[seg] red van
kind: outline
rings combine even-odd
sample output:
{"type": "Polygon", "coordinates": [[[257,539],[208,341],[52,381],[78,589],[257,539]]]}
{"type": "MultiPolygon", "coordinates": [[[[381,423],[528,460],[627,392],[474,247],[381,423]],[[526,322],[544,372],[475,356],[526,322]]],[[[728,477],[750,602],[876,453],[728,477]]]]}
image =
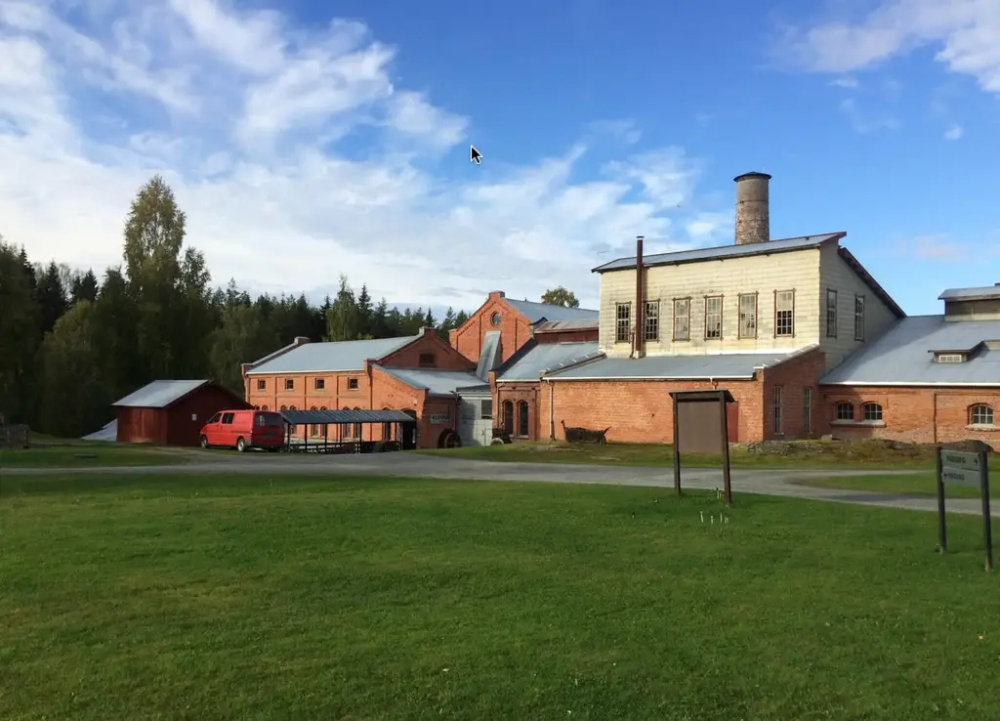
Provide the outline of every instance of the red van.
{"type": "Polygon", "coordinates": [[[217,412],[201,429],[200,443],[203,448],[216,447],[234,448],[241,452],[251,448],[263,448],[270,451],[277,451],[282,447],[284,440],[284,420],[280,413],[256,410],[234,410],[217,412]]]}

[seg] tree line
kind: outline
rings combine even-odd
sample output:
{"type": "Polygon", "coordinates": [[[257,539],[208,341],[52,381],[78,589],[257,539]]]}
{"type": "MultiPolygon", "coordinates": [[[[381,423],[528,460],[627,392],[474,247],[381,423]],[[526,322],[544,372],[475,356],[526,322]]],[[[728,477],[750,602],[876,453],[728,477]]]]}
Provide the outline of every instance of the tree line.
{"type": "Polygon", "coordinates": [[[424,327],[435,328],[446,340],[448,331],[466,322],[468,315],[451,309],[438,321],[430,310],[390,307],[384,298],[375,302],[364,284],[356,294],[343,275],[337,293],[317,306],[300,296],[261,294],[254,299],[231,280],[226,288],[213,287],[202,252],[184,244],[186,218],[165,180],[156,175],[136,193],[125,221],[123,263],[106,269],[100,278],[91,270],[82,273],[51,260],[47,265],[32,263],[24,248],[0,240],[0,415],[9,423],[28,423],[34,430],[74,438],[96,430],[114,417],[110,404],[154,379],[213,379],[243,395],[239,364],[262,357],[302,335],[315,340],[337,341],[415,335],[424,327]]]}

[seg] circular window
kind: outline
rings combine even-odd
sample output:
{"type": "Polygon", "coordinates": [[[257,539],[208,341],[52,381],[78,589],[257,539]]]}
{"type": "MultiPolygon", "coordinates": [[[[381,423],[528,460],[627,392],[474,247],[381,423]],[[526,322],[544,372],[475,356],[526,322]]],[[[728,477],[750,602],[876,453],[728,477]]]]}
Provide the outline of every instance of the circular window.
{"type": "Polygon", "coordinates": [[[501,315],[499,311],[497,311],[492,314],[491,318],[492,326],[496,326],[500,325],[501,319],[501,315]]]}

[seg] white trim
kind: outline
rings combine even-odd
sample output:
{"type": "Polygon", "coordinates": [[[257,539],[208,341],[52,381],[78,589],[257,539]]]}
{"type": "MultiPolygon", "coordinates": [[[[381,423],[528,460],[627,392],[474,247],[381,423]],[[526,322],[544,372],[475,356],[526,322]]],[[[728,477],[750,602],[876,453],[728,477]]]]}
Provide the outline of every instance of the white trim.
{"type": "Polygon", "coordinates": [[[558,375],[545,376],[539,380],[550,381],[556,380],[563,381],[651,381],[702,380],[706,381],[717,380],[754,380],[754,374],[743,376],[729,376],[707,375],[685,376],[611,376],[589,377],[569,377],[558,375]]]}
{"type": "Polygon", "coordinates": [[[944,381],[936,382],[910,382],[888,381],[879,382],[875,381],[853,381],[825,382],[821,380],[819,386],[857,386],[876,387],[881,386],[904,387],[994,387],[1000,389],[1000,380],[993,382],[974,383],[960,382],[948,382],[944,381]]]}
{"type": "Polygon", "coordinates": [[[840,427],[885,427],[886,425],[884,421],[860,421],[844,419],[831,420],[829,425],[840,427]]]}

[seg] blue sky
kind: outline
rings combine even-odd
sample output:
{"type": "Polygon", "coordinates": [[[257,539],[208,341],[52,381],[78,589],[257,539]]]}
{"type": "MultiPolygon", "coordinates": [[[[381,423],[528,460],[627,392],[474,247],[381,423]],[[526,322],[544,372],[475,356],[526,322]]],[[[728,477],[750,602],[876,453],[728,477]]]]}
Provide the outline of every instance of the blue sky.
{"type": "Polygon", "coordinates": [[[1000,282],[1000,195],[991,181],[1000,153],[1000,8],[997,0],[844,0],[770,3],[766,10],[737,0],[673,3],[596,0],[469,2],[273,2],[224,0],[0,0],[0,233],[42,261],[54,257],[73,265],[102,267],[120,258],[122,222],[135,189],[155,171],[166,175],[188,216],[188,240],[205,252],[217,283],[233,278],[250,289],[320,294],[335,286],[340,272],[395,302],[474,308],[491,288],[529,299],[560,283],[592,306],[598,289],[591,267],[633,250],[635,234],[645,234],[650,251],[732,243],[734,175],[753,169],[771,173],[771,231],[777,237],[847,230],[846,244],[910,314],[939,312],[937,294],[946,287],[1000,282]],[[484,154],[481,166],[467,161],[470,142],[484,154]]]}

